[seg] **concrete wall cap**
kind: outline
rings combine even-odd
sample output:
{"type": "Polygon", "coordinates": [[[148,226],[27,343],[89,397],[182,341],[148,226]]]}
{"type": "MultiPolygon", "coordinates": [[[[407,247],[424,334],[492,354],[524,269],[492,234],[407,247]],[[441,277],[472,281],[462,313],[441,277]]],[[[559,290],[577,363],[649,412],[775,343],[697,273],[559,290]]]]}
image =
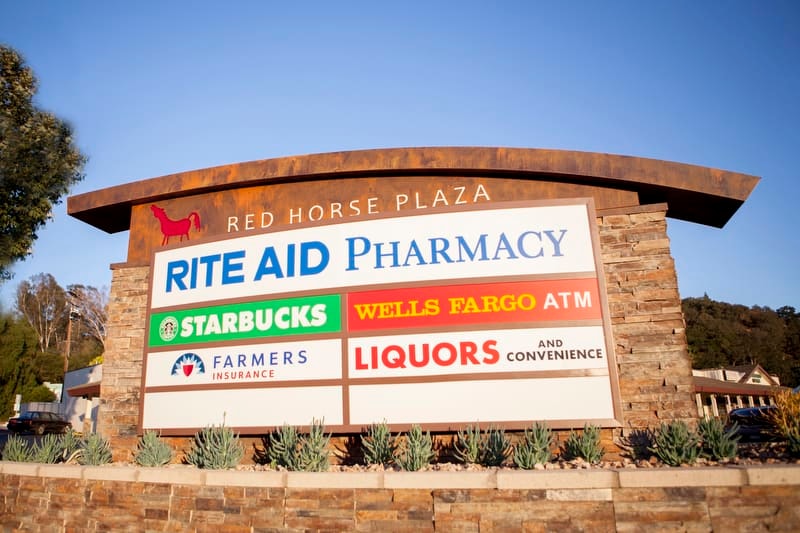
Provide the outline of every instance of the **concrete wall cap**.
{"type": "Polygon", "coordinates": [[[133,466],[124,466],[122,467],[110,465],[104,466],[86,466],[82,467],[82,479],[114,481],[137,481],[141,469],[133,466]]]}
{"type": "Polygon", "coordinates": [[[42,477],[66,478],[79,479],[83,476],[83,469],[84,467],[76,465],[58,464],[39,464],[35,475],[42,477]]]}
{"type": "Polygon", "coordinates": [[[619,479],[620,487],[626,488],[641,487],[685,487],[689,486],[698,487],[704,486],[708,487],[717,486],[740,486],[746,484],[746,476],[742,469],[732,468],[677,468],[639,469],[619,469],[619,479]]]}
{"type": "Polygon", "coordinates": [[[614,488],[619,486],[617,472],[612,470],[586,469],[582,470],[518,471],[497,471],[497,489],[581,489],[614,488]]]}
{"type": "Polygon", "coordinates": [[[800,485],[800,467],[797,465],[770,465],[766,466],[746,469],[747,481],[750,485],[800,485]]]}
{"type": "Polygon", "coordinates": [[[173,467],[140,467],[137,480],[141,482],[181,484],[190,485],[201,485],[205,483],[205,471],[188,466],[177,466],[173,467]]]}
{"type": "Polygon", "coordinates": [[[271,471],[260,472],[250,471],[220,470],[205,470],[205,484],[209,486],[229,486],[252,487],[277,487],[281,488],[287,486],[286,476],[287,472],[271,471]]]}
{"type": "Polygon", "coordinates": [[[384,480],[384,472],[286,472],[285,484],[286,488],[331,488],[376,489],[383,488],[384,480]]]}
{"type": "Polygon", "coordinates": [[[384,472],[384,488],[389,489],[492,489],[497,487],[497,471],[486,470],[488,471],[468,472],[429,471],[413,472],[384,472]]]}

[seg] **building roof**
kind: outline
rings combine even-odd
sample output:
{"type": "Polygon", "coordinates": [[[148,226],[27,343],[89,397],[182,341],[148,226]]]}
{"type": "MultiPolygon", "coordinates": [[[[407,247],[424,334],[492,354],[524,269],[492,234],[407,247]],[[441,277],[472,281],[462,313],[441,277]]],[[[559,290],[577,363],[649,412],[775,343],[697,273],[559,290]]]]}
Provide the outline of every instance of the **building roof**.
{"type": "Polygon", "coordinates": [[[100,391],[101,381],[95,381],[68,388],[67,393],[73,397],[100,397],[100,391]]]}
{"type": "Polygon", "coordinates": [[[719,380],[700,376],[693,376],[695,393],[711,393],[735,395],[754,395],[759,396],[772,395],[783,388],[767,385],[760,385],[719,380]]]}
{"type": "Polygon", "coordinates": [[[744,373],[743,375],[739,380],[740,383],[745,383],[749,381],[753,375],[757,372],[770,383],[768,385],[777,386],[781,383],[780,382],[777,376],[774,376],[767,371],[759,364],[754,364],[750,365],[743,365],[728,367],[725,369],[744,373]]]}
{"type": "Polygon", "coordinates": [[[275,183],[363,176],[469,176],[510,177],[533,180],[544,179],[568,183],[619,188],[637,192],[639,205],[667,203],[669,217],[722,228],[758,184],[759,177],[717,169],[645,158],[599,153],[541,149],[488,147],[416,147],[350,151],[285,157],[232,164],[142,180],[69,197],[66,208],[70,215],[109,233],[129,230],[133,205],[223,190],[275,183]]]}

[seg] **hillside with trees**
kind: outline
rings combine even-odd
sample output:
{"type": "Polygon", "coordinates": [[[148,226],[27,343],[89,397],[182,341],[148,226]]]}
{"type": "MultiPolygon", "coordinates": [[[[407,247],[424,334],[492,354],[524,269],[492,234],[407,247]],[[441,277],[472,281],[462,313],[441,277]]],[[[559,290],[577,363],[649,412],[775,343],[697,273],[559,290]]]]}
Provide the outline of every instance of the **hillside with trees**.
{"type": "Polygon", "coordinates": [[[779,376],[782,385],[794,386],[800,383],[800,315],[793,306],[784,306],[772,311],[769,307],[751,307],[714,301],[706,296],[701,298],[687,298],[681,301],[687,327],[686,331],[693,368],[714,368],[759,363],[766,371],[779,376]]]}

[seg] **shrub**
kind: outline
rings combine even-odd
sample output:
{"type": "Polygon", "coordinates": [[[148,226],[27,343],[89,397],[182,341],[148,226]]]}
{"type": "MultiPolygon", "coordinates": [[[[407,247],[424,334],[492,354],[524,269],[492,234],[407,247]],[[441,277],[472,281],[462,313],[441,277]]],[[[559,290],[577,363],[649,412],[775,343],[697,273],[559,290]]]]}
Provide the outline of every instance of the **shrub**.
{"type": "Polygon", "coordinates": [[[786,439],[787,443],[787,451],[794,456],[800,456],[800,393],[795,393],[787,391],[779,393],[774,397],[776,409],[771,410],[769,416],[771,421],[779,435],[786,439]]]}
{"type": "Polygon", "coordinates": [[[111,449],[107,440],[96,433],[91,433],[84,439],[78,462],[82,465],[87,465],[96,466],[111,463],[112,455],[111,449]]]}
{"type": "Polygon", "coordinates": [[[328,447],[330,435],[326,436],[324,433],[324,422],[313,420],[308,434],[301,436],[299,443],[299,448],[297,466],[297,470],[313,472],[320,472],[328,470],[329,466],[329,454],[328,447]]]}
{"type": "Polygon", "coordinates": [[[18,435],[12,434],[9,435],[2,453],[2,458],[4,461],[25,462],[30,462],[32,459],[32,453],[25,440],[18,435]]]}
{"type": "Polygon", "coordinates": [[[662,423],[660,427],[656,432],[654,438],[654,447],[650,449],[664,463],[671,466],[678,466],[682,464],[693,464],[697,459],[700,452],[700,438],[697,433],[689,429],[686,423],[682,421],[675,421],[668,424],[662,423]]]}
{"type": "Polygon", "coordinates": [[[453,441],[453,448],[456,458],[466,464],[475,464],[480,462],[484,446],[484,439],[480,427],[476,423],[476,426],[468,426],[463,430],[458,431],[453,441]]]}
{"type": "Polygon", "coordinates": [[[393,461],[397,448],[397,439],[391,436],[390,430],[385,421],[378,424],[371,424],[367,429],[367,434],[361,436],[361,445],[365,464],[369,465],[378,464],[388,465],[393,461]]]}
{"type": "Polygon", "coordinates": [[[700,437],[702,441],[702,446],[703,454],[714,460],[731,459],[735,457],[737,453],[739,437],[737,434],[738,430],[738,424],[734,423],[729,430],[725,430],[723,422],[717,418],[705,418],[699,422],[698,428],[700,437]]]}
{"type": "Polygon", "coordinates": [[[791,455],[796,456],[800,456],[800,429],[797,428],[793,428],[785,435],[787,439],[787,450],[791,455]]]}
{"type": "Polygon", "coordinates": [[[537,464],[544,464],[550,461],[552,457],[552,453],[551,448],[553,444],[553,437],[552,432],[546,424],[538,422],[529,429],[525,429],[522,440],[518,442],[514,449],[513,459],[515,464],[520,468],[525,469],[532,469],[537,464]]]}
{"type": "Polygon", "coordinates": [[[299,463],[299,454],[298,450],[299,442],[299,436],[295,427],[284,424],[281,428],[274,430],[270,435],[267,455],[273,466],[280,466],[290,470],[297,470],[299,463]]]}
{"type": "Polygon", "coordinates": [[[149,467],[163,466],[169,463],[172,459],[173,455],[173,451],[169,445],[161,439],[155,431],[145,431],[138,444],[137,449],[134,455],[134,460],[137,465],[149,467]]]}
{"type": "Polygon", "coordinates": [[[480,461],[482,465],[492,467],[502,465],[508,456],[511,448],[510,444],[510,440],[505,434],[503,429],[490,427],[486,436],[484,448],[482,451],[480,461]]]}
{"type": "Polygon", "coordinates": [[[212,469],[223,469],[232,468],[238,465],[244,454],[244,450],[239,441],[239,437],[229,428],[221,425],[207,427],[194,436],[191,448],[186,457],[186,462],[199,468],[212,469]]]}
{"type": "Polygon", "coordinates": [[[58,399],[51,389],[42,384],[43,385],[38,385],[27,391],[24,395],[23,402],[52,402],[58,399]]]}
{"type": "Polygon", "coordinates": [[[598,463],[604,454],[604,450],[600,444],[600,427],[592,425],[585,425],[581,434],[579,434],[572,430],[564,444],[564,454],[567,459],[573,459],[580,458],[590,463],[598,463]]]}
{"type": "Polygon", "coordinates": [[[402,448],[395,460],[396,464],[406,471],[417,471],[430,464],[434,456],[431,436],[429,432],[423,433],[421,426],[414,424],[405,436],[402,448]]]}

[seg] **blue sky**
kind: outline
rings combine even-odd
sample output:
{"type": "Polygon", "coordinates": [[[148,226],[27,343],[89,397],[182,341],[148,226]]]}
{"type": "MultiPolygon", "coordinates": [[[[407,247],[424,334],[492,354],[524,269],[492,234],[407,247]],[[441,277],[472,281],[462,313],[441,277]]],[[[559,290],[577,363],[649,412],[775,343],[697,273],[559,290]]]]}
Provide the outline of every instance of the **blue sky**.
{"type": "MultiPolygon", "coordinates": [[[[747,305],[800,307],[798,203],[800,196],[800,2],[739,2],[301,2],[164,2],[36,1],[0,0],[0,41],[20,51],[41,82],[36,103],[73,124],[80,149],[89,157],[85,177],[72,194],[186,170],[281,156],[355,149],[408,146],[505,146],[593,151],[663,159],[754,174],[763,178],[748,201],[722,230],[670,219],[669,228],[682,297],[709,295],[713,299],[747,305]]],[[[17,282],[41,272],[50,272],[62,284],[110,285],[110,264],[126,260],[127,233],[110,235],[67,216],[64,202],[53,210],[55,217],[40,234],[32,256],[14,267],[15,279],[0,287],[0,303],[9,310],[17,282]]]]}

